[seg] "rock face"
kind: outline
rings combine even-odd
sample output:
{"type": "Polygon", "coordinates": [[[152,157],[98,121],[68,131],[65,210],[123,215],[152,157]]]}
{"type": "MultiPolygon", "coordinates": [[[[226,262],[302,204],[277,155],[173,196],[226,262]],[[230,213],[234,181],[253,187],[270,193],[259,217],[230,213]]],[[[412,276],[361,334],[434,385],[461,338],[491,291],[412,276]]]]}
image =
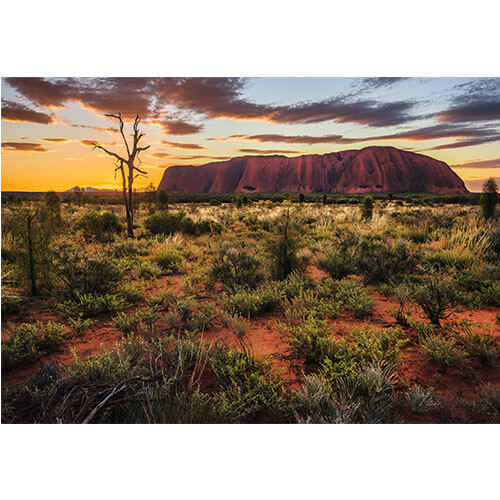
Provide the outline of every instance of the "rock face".
{"type": "Polygon", "coordinates": [[[464,193],[468,192],[463,182],[450,168],[447,164],[425,155],[410,152],[391,147],[369,147],[359,150],[349,150],[321,155],[314,154],[290,158],[281,155],[237,157],[227,161],[214,162],[198,166],[174,166],[167,168],[160,183],[159,187],[171,192],[190,193],[224,193],[241,192],[245,193],[302,192],[350,193],[393,192],[464,193]]]}

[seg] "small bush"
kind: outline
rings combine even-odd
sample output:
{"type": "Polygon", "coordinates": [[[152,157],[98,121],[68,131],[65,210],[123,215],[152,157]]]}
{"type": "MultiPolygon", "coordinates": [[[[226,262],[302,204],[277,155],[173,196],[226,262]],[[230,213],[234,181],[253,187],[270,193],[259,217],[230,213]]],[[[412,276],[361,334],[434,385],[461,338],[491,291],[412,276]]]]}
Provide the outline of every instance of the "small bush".
{"type": "Polygon", "coordinates": [[[253,256],[248,253],[246,249],[242,248],[233,248],[226,244],[220,246],[213,258],[212,274],[215,279],[220,281],[229,289],[234,289],[240,287],[245,287],[254,288],[262,281],[263,277],[260,267],[260,262],[253,256]]]}
{"type": "Polygon", "coordinates": [[[409,409],[411,413],[419,415],[431,413],[435,411],[441,406],[441,402],[436,397],[433,389],[424,390],[421,386],[416,385],[411,387],[406,394],[406,398],[408,403],[409,409]]]}
{"type": "Polygon", "coordinates": [[[78,337],[82,337],[85,333],[87,331],[94,325],[94,321],[90,319],[85,319],[80,316],[76,318],[68,318],[68,323],[69,327],[73,330],[78,337]]]}
{"type": "Polygon", "coordinates": [[[186,234],[197,235],[208,233],[218,234],[222,231],[223,227],[214,221],[206,221],[194,222],[192,219],[186,216],[185,212],[179,212],[175,213],[164,210],[156,213],[149,216],[145,219],[144,224],[147,230],[154,234],[172,234],[176,232],[182,232],[186,234]]]}
{"type": "Polygon", "coordinates": [[[115,214],[111,212],[107,212],[91,211],[80,218],[75,224],[75,228],[81,231],[86,239],[95,239],[101,242],[111,241],[114,233],[120,232],[122,228],[115,214]]]}
{"type": "Polygon", "coordinates": [[[115,314],[120,311],[125,307],[125,300],[121,297],[117,295],[107,294],[102,295],[84,294],[78,294],[75,298],[64,302],[57,305],[58,310],[64,315],[71,317],[76,317],[80,316],[84,318],[98,316],[104,314],[115,314]]]}
{"type": "Polygon", "coordinates": [[[335,300],[339,302],[348,310],[353,312],[355,317],[360,318],[371,316],[373,311],[373,301],[367,292],[363,284],[356,280],[345,279],[338,282],[336,286],[336,291],[334,295],[335,300]]]}
{"type": "Polygon", "coordinates": [[[122,312],[116,316],[112,318],[113,324],[115,327],[126,335],[129,335],[133,333],[137,332],[141,318],[139,314],[130,315],[126,313],[122,312]]]}
{"type": "Polygon", "coordinates": [[[339,249],[329,251],[324,257],[318,259],[317,263],[319,268],[329,273],[333,279],[340,279],[344,278],[355,271],[355,263],[352,256],[348,253],[339,249]]]}
{"type": "Polygon", "coordinates": [[[454,338],[447,338],[441,335],[431,335],[421,339],[420,342],[423,347],[430,358],[433,361],[441,368],[444,373],[450,367],[464,368],[467,364],[467,356],[463,349],[460,348],[454,338]]]}
{"type": "Polygon", "coordinates": [[[12,315],[20,313],[22,309],[23,303],[22,297],[14,295],[2,294],[1,301],[1,310],[2,316],[12,315]]]}
{"type": "Polygon", "coordinates": [[[160,266],[162,270],[168,273],[173,273],[178,272],[184,262],[183,256],[175,249],[171,247],[167,246],[163,246],[157,251],[153,257],[153,261],[160,266]]]}
{"type": "Polygon", "coordinates": [[[38,322],[34,324],[23,323],[17,327],[11,332],[6,340],[2,342],[2,368],[8,370],[20,365],[35,361],[45,354],[54,350],[64,341],[63,337],[64,325],[52,322],[44,323],[38,322]]]}
{"type": "Polygon", "coordinates": [[[496,359],[500,352],[500,348],[498,339],[483,333],[475,333],[471,331],[467,331],[466,333],[457,335],[457,339],[469,356],[478,360],[482,364],[486,366],[494,366],[496,362],[496,359]]]}
{"type": "Polygon", "coordinates": [[[417,302],[433,325],[440,326],[441,320],[446,319],[450,316],[453,308],[459,299],[456,282],[451,279],[441,279],[436,277],[432,277],[421,284],[414,287],[412,294],[413,299],[417,302]]]}

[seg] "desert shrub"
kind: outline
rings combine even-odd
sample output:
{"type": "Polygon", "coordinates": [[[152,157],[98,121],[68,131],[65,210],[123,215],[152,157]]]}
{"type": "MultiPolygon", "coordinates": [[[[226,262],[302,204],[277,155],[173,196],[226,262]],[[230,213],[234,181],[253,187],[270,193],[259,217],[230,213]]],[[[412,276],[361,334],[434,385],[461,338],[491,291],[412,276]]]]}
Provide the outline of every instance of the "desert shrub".
{"type": "Polygon", "coordinates": [[[141,319],[140,314],[128,314],[123,312],[119,312],[116,316],[112,318],[113,324],[115,327],[126,335],[129,335],[133,333],[137,332],[139,325],[141,319]]]}
{"type": "Polygon", "coordinates": [[[188,317],[189,317],[196,306],[196,299],[192,296],[187,295],[183,297],[178,299],[177,300],[175,306],[181,317],[183,321],[186,321],[188,317]]]}
{"type": "Polygon", "coordinates": [[[406,398],[410,412],[419,415],[432,413],[440,407],[441,403],[439,399],[436,396],[433,389],[425,389],[418,385],[411,386],[406,394],[406,398]]]}
{"type": "Polygon", "coordinates": [[[455,281],[451,279],[442,279],[435,277],[428,278],[421,284],[415,286],[412,292],[412,297],[422,309],[433,325],[440,326],[440,321],[449,317],[454,306],[459,301],[459,294],[457,290],[457,285],[455,281]]]}
{"type": "Polygon", "coordinates": [[[220,281],[229,289],[234,289],[240,287],[245,287],[254,288],[262,281],[263,277],[261,270],[260,262],[244,248],[238,247],[235,248],[223,243],[218,249],[213,257],[212,272],[213,278],[220,281]]]}
{"type": "Polygon", "coordinates": [[[25,208],[17,208],[13,213],[2,216],[2,257],[6,257],[8,262],[14,265],[20,286],[25,286],[30,291],[31,295],[35,296],[50,289],[51,283],[51,275],[54,253],[52,246],[53,240],[61,233],[61,224],[55,223],[54,219],[43,204],[38,204],[25,208]]]}
{"type": "Polygon", "coordinates": [[[221,305],[223,309],[232,314],[240,315],[247,318],[252,317],[274,310],[282,300],[283,294],[276,286],[268,286],[252,290],[244,288],[236,288],[229,294],[225,294],[221,300],[221,305]]]}
{"type": "Polygon", "coordinates": [[[378,236],[367,236],[362,239],[359,248],[359,253],[357,266],[360,271],[368,282],[375,283],[390,282],[399,282],[407,275],[413,273],[418,262],[418,258],[412,251],[407,242],[401,240],[395,243],[384,242],[378,236]]]}
{"type": "Polygon", "coordinates": [[[370,196],[365,196],[362,201],[361,205],[360,206],[360,211],[362,219],[367,220],[371,220],[372,218],[374,205],[374,201],[372,197],[370,196]]]}
{"type": "Polygon", "coordinates": [[[164,210],[156,213],[149,216],[144,220],[144,224],[147,230],[154,234],[172,234],[176,232],[182,232],[186,234],[197,235],[208,233],[219,234],[224,227],[214,221],[205,220],[197,222],[187,216],[183,211],[174,213],[164,210]]]}
{"type": "Polygon", "coordinates": [[[112,212],[95,210],[87,213],[75,222],[75,229],[80,230],[86,239],[94,239],[101,242],[111,241],[113,238],[113,234],[120,232],[122,228],[116,215],[112,212]]]}
{"type": "Polygon", "coordinates": [[[104,314],[115,314],[120,311],[125,307],[125,301],[121,296],[110,294],[99,295],[91,294],[78,294],[71,299],[58,304],[56,307],[64,316],[75,317],[81,316],[85,318],[97,316],[104,314]]]}
{"type": "Polygon", "coordinates": [[[141,253],[139,243],[135,240],[129,239],[124,240],[120,240],[114,243],[112,247],[112,253],[114,257],[118,259],[123,258],[132,258],[137,256],[141,253]]]}
{"type": "Polygon", "coordinates": [[[123,281],[118,285],[117,290],[117,294],[125,299],[129,303],[135,303],[140,301],[144,299],[144,293],[140,287],[135,283],[128,281],[123,281]]]}
{"type": "Polygon", "coordinates": [[[23,323],[10,332],[8,338],[2,342],[2,369],[8,370],[20,365],[32,362],[39,358],[45,354],[54,350],[64,341],[63,337],[64,325],[52,322],[44,323],[38,322],[34,324],[23,323]]]}
{"type": "Polygon", "coordinates": [[[319,268],[329,273],[333,279],[340,279],[344,278],[355,271],[355,262],[352,255],[350,253],[340,249],[331,249],[326,255],[318,259],[317,263],[319,268]]]}
{"type": "Polygon", "coordinates": [[[483,217],[488,220],[494,216],[495,210],[498,198],[498,187],[494,179],[495,178],[490,178],[483,184],[483,191],[480,199],[480,203],[483,217]]]}
{"type": "Polygon", "coordinates": [[[109,255],[95,247],[88,248],[69,243],[63,243],[58,247],[54,270],[54,285],[56,292],[69,297],[74,297],[79,294],[96,294],[101,295],[110,292],[119,282],[122,277],[122,273],[114,260],[109,255]]]}
{"type": "Polygon", "coordinates": [[[178,272],[184,262],[184,258],[176,249],[169,246],[163,246],[155,253],[152,259],[155,263],[159,265],[162,270],[168,273],[173,273],[178,272]]]}
{"type": "Polygon", "coordinates": [[[210,366],[218,381],[219,390],[216,396],[217,411],[224,422],[240,422],[253,421],[257,418],[267,417],[275,421],[283,421],[290,417],[290,398],[280,377],[273,372],[268,361],[257,360],[247,353],[243,353],[225,348],[220,348],[210,360],[210,366]]]}
{"type": "Polygon", "coordinates": [[[73,318],[72,317],[68,318],[68,325],[75,333],[78,337],[82,337],[85,333],[87,331],[94,325],[94,321],[88,318],[84,318],[81,316],[73,318]]]}
{"type": "Polygon", "coordinates": [[[328,298],[320,298],[316,292],[312,290],[307,290],[290,299],[285,298],[283,304],[283,310],[285,318],[289,324],[298,324],[305,320],[306,317],[312,315],[320,319],[331,318],[337,317],[341,311],[341,305],[337,302],[328,298]]]}
{"type": "Polygon", "coordinates": [[[21,312],[23,305],[23,301],[22,297],[14,295],[6,294],[4,290],[1,297],[1,310],[2,316],[6,316],[11,315],[18,314],[21,312]]]}
{"type": "Polygon", "coordinates": [[[238,314],[231,314],[223,311],[221,315],[222,320],[224,325],[230,328],[236,337],[241,340],[244,338],[250,326],[249,321],[238,314]]]}
{"type": "Polygon", "coordinates": [[[159,277],[163,272],[161,267],[153,260],[148,259],[140,261],[138,265],[133,269],[132,275],[138,278],[153,279],[159,277]]]}
{"type": "Polygon", "coordinates": [[[267,242],[267,246],[270,256],[270,265],[272,277],[278,280],[283,280],[293,272],[301,269],[304,263],[298,258],[297,253],[299,246],[299,240],[297,234],[290,217],[289,210],[284,217],[278,222],[277,227],[278,236],[270,238],[267,242]]]}
{"type": "Polygon", "coordinates": [[[216,308],[214,304],[207,304],[199,309],[196,314],[189,318],[188,323],[188,328],[194,331],[198,332],[202,332],[208,329],[212,326],[213,322],[217,315],[216,308]]]}
{"type": "Polygon", "coordinates": [[[300,423],[390,423],[395,421],[397,417],[397,405],[394,393],[396,378],[391,368],[380,363],[372,363],[363,366],[351,376],[339,379],[333,384],[319,375],[307,377],[303,388],[296,393],[296,397],[298,409],[295,419],[300,423]]]}
{"type": "Polygon", "coordinates": [[[457,345],[457,341],[453,337],[449,338],[441,335],[430,335],[420,339],[420,343],[431,360],[437,364],[444,373],[450,367],[464,368],[467,364],[467,356],[465,352],[461,347],[457,345]]]}
{"type": "Polygon", "coordinates": [[[338,282],[334,296],[335,300],[341,303],[345,309],[352,311],[357,318],[363,318],[372,315],[373,309],[373,301],[366,291],[366,289],[362,283],[356,280],[345,279],[338,282]]]}
{"type": "Polygon", "coordinates": [[[467,354],[469,356],[478,360],[482,364],[488,366],[494,366],[497,358],[500,352],[500,347],[498,339],[487,334],[474,332],[468,328],[465,332],[457,335],[457,340],[461,345],[467,354]]]}
{"type": "Polygon", "coordinates": [[[475,260],[473,256],[457,250],[442,250],[427,253],[423,258],[422,262],[432,271],[439,272],[453,270],[451,269],[460,270],[470,268],[473,264],[475,260]]]}
{"type": "Polygon", "coordinates": [[[177,294],[174,290],[170,289],[162,289],[157,295],[153,295],[148,297],[146,301],[149,306],[158,306],[165,310],[176,304],[177,298],[177,294]]]}

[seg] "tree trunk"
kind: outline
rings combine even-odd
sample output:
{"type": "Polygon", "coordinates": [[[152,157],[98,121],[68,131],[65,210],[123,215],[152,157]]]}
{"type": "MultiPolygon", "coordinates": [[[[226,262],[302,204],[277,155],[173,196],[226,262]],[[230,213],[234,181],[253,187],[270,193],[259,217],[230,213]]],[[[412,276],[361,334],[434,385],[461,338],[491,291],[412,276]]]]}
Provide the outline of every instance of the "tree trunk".
{"type": "Polygon", "coordinates": [[[28,253],[29,273],[31,284],[31,294],[36,297],[37,294],[36,278],[35,271],[35,267],[33,249],[32,233],[31,226],[31,215],[27,215],[27,227],[28,249],[28,253]]]}
{"type": "Polygon", "coordinates": [[[128,179],[128,204],[127,225],[127,229],[128,237],[134,238],[134,233],[133,226],[134,216],[133,193],[134,166],[129,164],[128,166],[129,170],[128,179]]]}

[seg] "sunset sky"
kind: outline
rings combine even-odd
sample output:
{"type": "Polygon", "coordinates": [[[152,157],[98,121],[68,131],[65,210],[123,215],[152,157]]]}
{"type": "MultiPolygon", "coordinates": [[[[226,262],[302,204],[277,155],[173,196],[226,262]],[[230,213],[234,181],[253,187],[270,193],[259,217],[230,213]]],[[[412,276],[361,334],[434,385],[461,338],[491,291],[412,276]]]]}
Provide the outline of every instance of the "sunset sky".
{"type": "Polygon", "coordinates": [[[500,78],[159,78],[2,78],[2,191],[63,191],[77,185],[101,188],[116,188],[120,186],[111,158],[90,146],[95,141],[124,155],[115,121],[104,117],[106,113],[120,113],[129,119],[137,113],[142,117],[141,130],[146,133],[144,144],[151,144],[150,149],[142,154],[142,168],[149,174],[136,180],[139,189],[151,183],[158,185],[165,168],[176,164],[195,165],[236,156],[259,154],[283,154],[289,156],[363,148],[370,145],[388,145],[428,155],[448,163],[472,191],[478,191],[486,178],[493,177],[500,181],[500,78]]]}

